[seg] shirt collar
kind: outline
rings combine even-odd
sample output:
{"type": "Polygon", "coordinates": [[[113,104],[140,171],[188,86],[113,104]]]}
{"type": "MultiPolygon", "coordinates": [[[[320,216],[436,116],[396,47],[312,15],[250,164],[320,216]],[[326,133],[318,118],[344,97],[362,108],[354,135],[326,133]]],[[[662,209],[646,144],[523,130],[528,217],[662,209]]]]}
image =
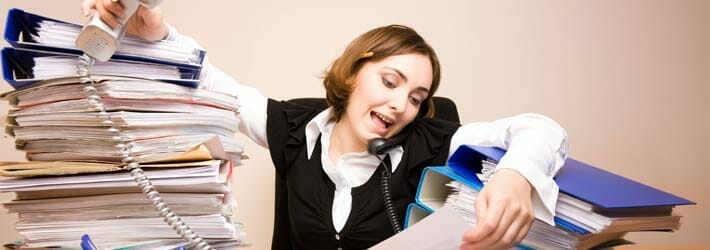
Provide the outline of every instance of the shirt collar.
{"type": "MultiPolygon", "coordinates": [[[[307,149],[307,156],[310,161],[310,159],[317,143],[318,137],[321,133],[328,138],[322,138],[330,140],[330,136],[333,126],[333,122],[329,122],[328,119],[333,111],[332,112],[332,108],[328,108],[315,116],[312,120],[308,122],[305,128],[306,143],[307,149]]],[[[401,145],[387,151],[391,161],[392,171],[393,173],[401,161],[403,156],[403,148],[401,145]]]]}
{"type": "Polygon", "coordinates": [[[310,159],[315,147],[318,137],[322,132],[326,130],[326,126],[328,122],[328,118],[329,118],[333,108],[328,108],[315,116],[312,120],[307,123],[305,130],[307,149],[307,153],[308,159],[310,159]]]}

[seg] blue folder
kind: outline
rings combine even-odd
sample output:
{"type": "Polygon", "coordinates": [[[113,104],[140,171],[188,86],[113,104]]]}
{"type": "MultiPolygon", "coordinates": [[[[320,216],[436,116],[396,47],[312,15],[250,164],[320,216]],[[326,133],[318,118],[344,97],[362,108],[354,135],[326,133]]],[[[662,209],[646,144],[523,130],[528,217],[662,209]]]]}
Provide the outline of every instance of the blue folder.
{"type": "MultiPolygon", "coordinates": [[[[624,211],[631,209],[658,208],[666,207],[671,208],[678,205],[690,205],[695,203],[691,201],[657,189],[573,159],[569,158],[554,179],[558,185],[561,192],[588,203],[594,206],[594,210],[601,213],[607,212],[624,211]]],[[[458,173],[466,178],[480,182],[476,176],[481,170],[481,160],[487,160],[497,163],[506,152],[498,148],[465,145],[458,148],[447,164],[458,173]]]]}
{"type": "Polygon", "coordinates": [[[403,225],[405,229],[411,225],[412,225],[433,212],[431,209],[421,205],[421,204],[415,202],[408,205],[403,225]]]}
{"type": "MultiPolygon", "coordinates": [[[[593,205],[595,211],[603,214],[623,211],[644,210],[650,208],[666,207],[671,208],[677,205],[685,205],[694,204],[693,202],[589,165],[580,162],[569,158],[562,169],[554,179],[559,187],[561,192],[593,205]]],[[[439,205],[425,199],[435,197],[442,192],[447,192],[449,188],[444,185],[451,180],[456,180],[479,191],[484,185],[477,175],[482,169],[481,161],[486,160],[497,163],[506,152],[498,148],[464,145],[459,147],[449,159],[446,166],[435,166],[424,168],[415,197],[416,207],[412,205],[408,208],[405,220],[406,225],[410,224],[410,213],[421,209],[430,213],[437,209],[439,205]]],[[[554,220],[557,226],[566,230],[583,234],[589,233],[588,231],[556,216],[554,220]]]]}
{"type": "MultiPolygon", "coordinates": [[[[418,209],[422,209],[432,214],[437,209],[438,204],[436,205],[431,204],[431,201],[425,200],[430,197],[426,192],[441,193],[448,193],[450,189],[444,185],[452,180],[457,181],[474,189],[481,190],[483,186],[483,184],[477,176],[465,176],[456,171],[452,164],[446,166],[437,166],[427,167],[423,170],[419,185],[416,193],[415,200],[419,207],[418,209]],[[438,190],[424,190],[426,189],[440,189],[438,190]]],[[[554,217],[555,225],[565,230],[582,234],[588,234],[588,231],[572,223],[558,217],[554,217]]],[[[409,213],[414,212],[415,208],[409,207],[405,217],[406,225],[411,224],[409,213]]],[[[452,163],[450,158],[448,165],[452,163]]],[[[460,162],[456,162],[455,164],[460,164],[460,162]]]]}
{"type": "MultiPolygon", "coordinates": [[[[443,190],[433,191],[448,193],[450,188],[445,185],[452,179],[480,191],[484,184],[477,178],[465,177],[457,172],[453,167],[447,166],[438,166],[436,167],[426,167],[422,173],[422,177],[419,181],[419,185],[416,196],[414,198],[419,207],[407,207],[407,213],[405,216],[406,226],[412,223],[410,217],[410,213],[415,212],[415,208],[432,213],[438,208],[437,205],[432,205],[430,201],[425,200],[427,198],[424,182],[428,182],[429,186],[437,186],[443,190]],[[432,179],[442,178],[438,180],[434,180],[432,179]]],[[[554,217],[555,225],[565,230],[582,234],[587,234],[590,232],[585,229],[578,226],[573,223],[557,217],[554,217]]]]}
{"type": "MultiPolygon", "coordinates": [[[[422,194],[427,191],[434,193],[447,194],[440,198],[446,198],[450,192],[450,188],[445,185],[452,180],[454,180],[478,190],[482,189],[483,185],[478,179],[467,179],[457,173],[450,166],[437,166],[433,167],[426,167],[423,171],[415,198],[415,203],[411,203],[408,207],[405,215],[404,226],[406,228],[414,224],[443,206],[443,203],[434,205],[429,201],[423,201],[426,196],[422,194]],[[429,182],[427,186],[434,190],[423,190],[425,181],[429,182]]],[[[561,223],[555,218],[556,223],[562,228],[566,230],[582,234],[589,233],[585,230],[565,221],[561,223]]],[[[531,247],[520,243],[515,246],[515,249],[535,249],[531,247]]]]}
{"type": "MultiPolygon", "coordinates": [[[[22,48],[45,51],[50,51],[78,55],[84,53],[76,47],[58,47],[39,44],[29,34],[36,34],[36,30],[42,20],[47,20],[72,25],[77,27],[81,27],[81,25],[66,22],[59,20],[49,18],[20,10],[22,9],[13,8],[8,11],[7,19],[4,34],[4,39],[15,48],[22,48]]],[[[111,59],[135,61],[164,64],[188,68],[200,69],[206,54],[205,50],[196,50],[197,62],[178,62],[165,59],[118,53],[114,54],[111,59]]]]}
{"type": "MultiPolygon", "coordinates": [[[[33,58],[45,56],[74,56],[76,55],[66,53],[31,50],[18,48],[7,47],[2,49],[0,56],[0,60],[2,64],[3,79],[9,83],[13,88],[18,89],[46,79],[37,79],[33,77],[32,70],[34,63],[33,58]]],[[[172,83],[189,87],[197,87],[199,84],[199,69],[176,66],[180,72],[181,79],[153,79],[172,83]]]]}

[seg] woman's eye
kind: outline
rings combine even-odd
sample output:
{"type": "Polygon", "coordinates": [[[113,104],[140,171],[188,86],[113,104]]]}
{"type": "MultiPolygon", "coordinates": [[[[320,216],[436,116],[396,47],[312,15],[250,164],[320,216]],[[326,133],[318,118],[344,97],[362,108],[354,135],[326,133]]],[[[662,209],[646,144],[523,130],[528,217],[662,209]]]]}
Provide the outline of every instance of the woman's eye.
{"type": "Polygon", "coordinates": [[[422,100],[416,97],[410,97],[410,99],[412,103],[413,104],[417,106],[421,104],[422,102],[422,100]]]}
{"type": "Polygon", "coordinates": [[[383,85],[384,85],[389,88],[393,88],[397,86],[393,83],[393,82],[389,80],[384,77],[380,78],[382,79],[383,85]]]}

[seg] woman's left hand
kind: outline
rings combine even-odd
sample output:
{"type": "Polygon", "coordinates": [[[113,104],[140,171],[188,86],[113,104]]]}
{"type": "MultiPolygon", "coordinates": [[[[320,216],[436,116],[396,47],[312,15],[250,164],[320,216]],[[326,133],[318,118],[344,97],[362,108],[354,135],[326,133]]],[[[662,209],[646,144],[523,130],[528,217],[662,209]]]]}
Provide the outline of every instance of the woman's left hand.
{"type": "Polygon", "coordinates": [[[529,182],[515,170],[509,169],[499,169],[486,184],[479,194],[475,202],[475,207],[477,218],[477,226],[463,235],[461,249],[507,249],[512,247],[523,239],[527,234],[532,224],[534,217],[531,198],[532,188],[529,182]]]}

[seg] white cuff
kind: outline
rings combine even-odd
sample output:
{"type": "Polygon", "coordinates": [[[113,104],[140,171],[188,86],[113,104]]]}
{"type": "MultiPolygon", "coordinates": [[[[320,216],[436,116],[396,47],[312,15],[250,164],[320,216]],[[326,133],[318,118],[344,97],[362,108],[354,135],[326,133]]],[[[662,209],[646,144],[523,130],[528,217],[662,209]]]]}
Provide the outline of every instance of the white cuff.
{"type": "Polygon", "coordinates": [[[168,24],[168,23],[164,21],[164,23],[167,27],[168,28],[168,32],[164,38],[162,40],[175,42],[177,38],[178,33],[176,29],[172,26],[168,24]]]}

